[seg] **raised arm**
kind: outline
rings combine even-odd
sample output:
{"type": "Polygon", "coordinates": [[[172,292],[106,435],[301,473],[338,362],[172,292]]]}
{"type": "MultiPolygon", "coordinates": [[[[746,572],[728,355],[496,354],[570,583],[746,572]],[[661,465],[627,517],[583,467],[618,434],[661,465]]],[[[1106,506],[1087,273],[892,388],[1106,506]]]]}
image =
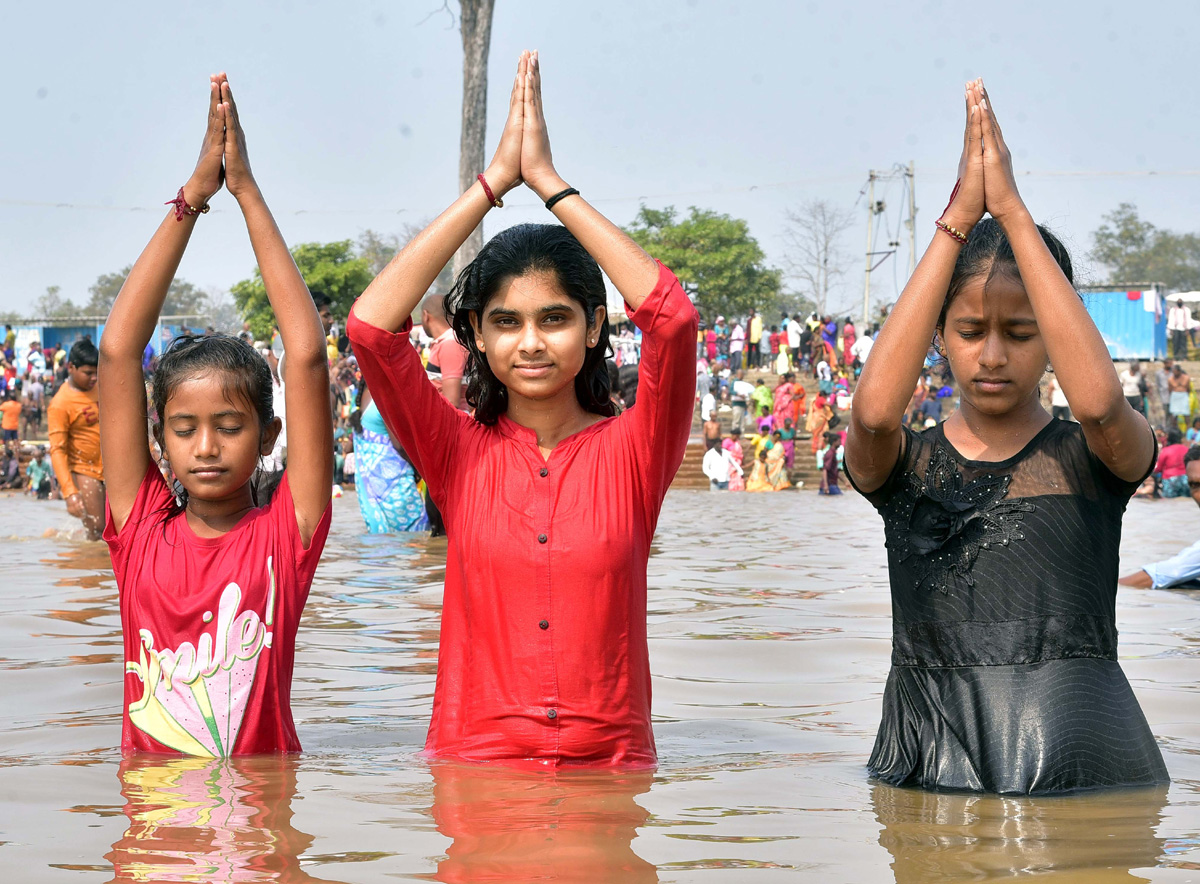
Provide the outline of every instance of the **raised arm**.
{"type": "MultiPolygon", "coordinates": [[[[636,310],[658,282],[659,274],[657,263],[626,234],[592,207],[581,195],[574,194],[554,202],[552,211],[597,262],[629,305],[636,310]]],[[[571,188],[555,169],[550,148],[542,98],[542,82],[538,56],[535,51],[530,58],[522,85],[524,135],[521,142],[521,177],[543,202],[571,188]]]]}
{"type": "Polygon", "coordinates": [[[142,356],[154,331],[164,301],[199,214],[188,210],[206,207],[211,196],[219,190],[223,179],[222,155],[224,138],[221,118],[219,77],[211,77],[208,122],[197,166],[179,194],[184,205],[171,208],[129,274],[109,314],[99,348],[100,433],[108,502],[115,530],[120,531],[131,512],[139,486],[150,464],[146,440],[146,406],[142,356]]]}
{"type": "Polygon", "coordinates": [[[227,189],[236,198],[243,214],[271,307],[275,313],[286,356],[284,364],[285,402],[288,425],[288,477],[302,543],[308,544],[330,504],[333,475],[333,427],[328,401],[329,376],[324,333],[314,302],[255,181],[247,159],[245,137],[228,81],[222,74],[220,110],[224,125],[224,151],[227,189]]]}
{"type": "MultiPolygon", "coordinates": [[[[493,206],[482,184],[476,181],[465,193],[401,250],[367,288],[355,303],[353,310],[358,319],[385,331],[396,332],[411,316],[441,270],[493,206]]],[[[522,90],[530,54],[524,51],[519,58],[518,69],[510,99],[509,115],[496,152],[483,176],[498,199],[520,183],[520,173],[523,100],[522,90]]]]}
{"type": "MultiPolygon", "coordinates": [[[[844,462],[858,489],[868,493],[879,488],[890,475],[900,455],[902,420],[921,372],[946,296],[961,246],[955,238],[938,230],[876,339],[857,386],[850,415],[844,462]]],[[[965,234],[979,222],[984,210],[984,188],[981,113],[973,82],[967,86],[964,143],[954,190],[941,222],[965,234]]]]}
{"type": "Polygon", "coordinates": [[[981,106],[986,208],[1003,229],[1011,245],[1058,383],[1070,403],[1072,415],[1078,420],[1091,450],[1117,477],[1130,482],[1142,479],[1151,466],[1155,443],[1147,421],[1126,400],[1108,349],[1073,285],[1068,280],[1048,248],[1018,192],[1009,151],[986,92],[981,84],[977,87],[981,106]]]}

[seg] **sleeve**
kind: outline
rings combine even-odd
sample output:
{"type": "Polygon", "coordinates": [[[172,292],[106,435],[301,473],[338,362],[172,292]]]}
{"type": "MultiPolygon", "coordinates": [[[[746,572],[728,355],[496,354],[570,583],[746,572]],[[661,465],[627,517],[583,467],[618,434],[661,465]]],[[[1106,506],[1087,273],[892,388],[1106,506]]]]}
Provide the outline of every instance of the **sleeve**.
{"type": "Polygon", "coordinates": [[[359,319],[352,308],[347,324],[347,331],[369,389],[390,431],[398,439],[439,506],[445,508],[446,490],[454,475],[453,463],[465,431],[476,423],[473,418],[451,405],[430,382],[419,355],[408,339],[412,324],[410,318],[397,333],[388,332],[359,319]]]}
{"type": "Polygon", "coordinates": [[[901,439],[899,455],[891,472],[879,488],[869,493],[862,491],[852,474],[849,459],[843,456],[842,470],[851,486],[873,505],[877,510],[887,505],[902,483],[903,478],[911,469],[922,442],[922,436],[905,425],[901,439]]]}
{"type": "Polygon", "coordinates": [[[66,407],[56,397],[51,402],[47,414],[50,460],[64,499],[76,493],[77,489],[71,475],[66,447],[69,427],[69,418],[66,407]]]}
{"type": "Polygon", "coordinates": [[[102,537],[108,545],[115,572],[119,575],[123,573],[132,539],[139,528],[150,522],[161,522],[166,518],[169,508],[175,501],[174,495],[155,463],[151,461],[137,491],[132,509],[121,530],[117,532],[113,523],[111,510],[106,498],[105,511],[105,525],[102,537]]]}
{"type": "Polygon", "coordinates": [[[1136,481],[1126,481],[1115,475],[1101,459],[1090,448],[1081,430],[1078,430],[1078,437],[1086,453],[1087,461],[1104,488],[1126,503],[1149,477],[1162,469],[1162,454],[1165,449],[1160,449],[1157,438],[1152,427],[1150,430],[1154,447],[1146,471],[1136,481]]]}
{"type": "Polygon", "coordinates": [[[1171,558],[1164,561],[1142,567],[1150,577],[1154,588],[1167,588],[1200,577],[1200,542],[1197,542],[1171,558]]]}
{"type": "Polygon", "coordinates": [[[682,462],[690,432],[695,399],[695,343],[698,330],[698,314],[673,273],[659,262],[659,279],[654,289],[635,311],[629,311],[629,318],[643,333],[642,352],[635,405],[621,416],[628,439],[634,448],[635,460],[644,467],[647,493],[659,503],[682,462]]]}
{"type": "Polygon", "coordinates": [[[299,578],[299,585],[305,588],[309,587],[328,537],[332,514],[332,496],[314,531],[307,548],[303,544],[295,514],[295,505],[291,491],[288,471],[286,469],[270,503],[272,521],[277,525],[280,537],[286,538],[299,578]]]}

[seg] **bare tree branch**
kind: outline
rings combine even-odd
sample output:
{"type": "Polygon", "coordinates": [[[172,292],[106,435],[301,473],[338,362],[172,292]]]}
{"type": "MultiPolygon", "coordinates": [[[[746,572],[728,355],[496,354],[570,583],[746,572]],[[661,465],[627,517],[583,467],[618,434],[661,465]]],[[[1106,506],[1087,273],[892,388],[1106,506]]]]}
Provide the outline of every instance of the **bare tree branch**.
{"type": "Polygon", "coordinates": [[[798,282],[802,294],[816,304],[818,312],[824,314],[829,307],[829,295],[837,280],[846,275],[847,257],[841,245],[841,237],[854,223],[854,216],[851,211],[837,207],[823,200],[812,200],[795,209],[785,212],[786,224],[783,235],[785,246],[784,264],[789,276],[798,282]]]}
{"type": "Polygon", "coordinates": [[[454,28],[457,23],[457,19],[449,5],[449,0],[444,0],[441,7],[433,10],[420,21],[417,26],[421,26],[435,16],[443,12],[449,17],[449,23],[447,26],[447,30],[454,28]]]}

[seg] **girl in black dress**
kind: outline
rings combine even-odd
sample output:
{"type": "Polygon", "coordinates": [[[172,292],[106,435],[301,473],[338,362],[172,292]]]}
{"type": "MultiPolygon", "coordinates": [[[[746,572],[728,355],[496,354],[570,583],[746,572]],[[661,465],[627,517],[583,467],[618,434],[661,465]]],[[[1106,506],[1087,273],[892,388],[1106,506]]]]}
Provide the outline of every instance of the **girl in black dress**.
{"type": "Polygon", "coordinates": [[[879,335],[855,395],[844,462],[848,477],[879,510],[885,521],[894,617],[892,668],[884,694],[883,718],[869,766],[873,775],[895,785],[1025,794],[1168,782],[1160,752],[1116,657],[1115,599],[1121,521],[1127,501],[1155,463],[1156,443],[1147,421],[1127,403],[1103,340],[1073,287],[1070,260],[1060,242],[1033,221],[1016,189],[1010,156],[981,80],[967,85],[967,124],[958,182],[933,240],[879,335]],[[961,406],[942,423],[919,434],[903,427],[902,419],[934,332],[936,344],[961,388],[961,406]],[[1039,383],[1049,361],[1079,423],[1052,419],[1041,405],[1039,383]]]}

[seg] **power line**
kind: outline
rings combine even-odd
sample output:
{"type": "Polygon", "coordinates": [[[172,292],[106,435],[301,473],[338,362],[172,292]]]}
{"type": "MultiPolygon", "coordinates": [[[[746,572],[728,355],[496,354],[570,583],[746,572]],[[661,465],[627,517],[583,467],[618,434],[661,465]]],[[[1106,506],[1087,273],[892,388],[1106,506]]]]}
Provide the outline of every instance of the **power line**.
{"type": "MultiPolygon", "coordinates": [[[[589,199],[594,204],[635,202],[692,197],[701,197],[791,189],[811,185],[842,181],[861,180],[858,175],[824,175],[751,185],[722,185],[703,190],[676,191],[634,194],[589,199]]],[[[1176,170],[1030,170],[1016,173],[1021,178],[1177,178],[1200,177],[1200,169],[1176,170]]],[[[110,205],[0,198],[0,207],[69,209],[87,211],[132,212],[160,211],[160,206],[110,205]]],[[[366,207],[326,208],[278,209],[277,214],[293,216],[314,215],[396,215],[409,211],[402,208],[366,207]]],[[[525,202],[518,201],[507,204],[516,209],[542,209],[542,203],[534,201],[525,202]]],[[[929,170],[933,174],[955,175],[957,170],[946,168],[929,170]]],[[[217,214],[234,213],[231,209],[212,208],[212,212],[217,214]]]]}

